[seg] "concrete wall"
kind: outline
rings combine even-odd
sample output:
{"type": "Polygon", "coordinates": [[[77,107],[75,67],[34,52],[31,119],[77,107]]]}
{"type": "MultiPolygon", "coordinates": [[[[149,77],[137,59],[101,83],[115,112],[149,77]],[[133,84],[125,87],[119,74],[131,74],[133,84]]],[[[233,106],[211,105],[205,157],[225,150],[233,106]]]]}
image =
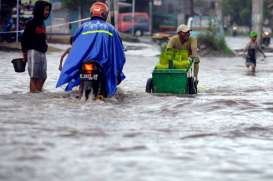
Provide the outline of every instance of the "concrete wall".
{"type": "MultiPolygon", "coordinates": [[[[178,24],[186,23],[187,19],[187,18],[190,14],[190,5],[189,0],[162,0],[162,5],[160,6],[154,6],[153,9],[154,19],[155,17],[154,22],[157,22],[157,17],[163,15],[173,16],[176,20],[176,26],[180,25],[178,24]],[[164,12],[163,14],[161,13],[164,12]]],[[[158,28],[158,26],[154,25],[156,27],[154,28],[158,28]]],[[[157,31],[156,29],[154,30],[157,31]]]]}
{"type": "MultiPolygon", "coordinates": [[[[60,0],[50,0],[53,6],[51,15],[49,20],[48,21],[48,25],[49,25],[67,24],[65,25],[59,27],[55,27],[49,28],[49,30],[48,31],[52,33],[63,34],[73,34],[81,24],[80,22],[78,23],[68,24],[70,22],[79,20],[79,11],[77,7],[74,8],[76,9],[71,10],[66,8],[61,2],[60,0]]],[[[88,6],[84,11],[83,18],[85,18],[89,17],[89,11],[88,6]]]]}

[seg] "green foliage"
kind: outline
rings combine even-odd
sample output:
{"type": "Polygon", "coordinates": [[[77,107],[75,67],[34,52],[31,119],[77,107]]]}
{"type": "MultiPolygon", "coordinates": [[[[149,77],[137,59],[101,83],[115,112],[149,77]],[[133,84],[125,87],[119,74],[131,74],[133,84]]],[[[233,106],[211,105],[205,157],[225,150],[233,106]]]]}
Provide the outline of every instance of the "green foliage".
{"type": "Polygon", "coordinates": [[[236,24],[239,25],[245,25],[250,26],[251,24],[251,5],[252,1],[250,0],[223,0],[223,15],[226,16],[230,16],[231,18],[231,22],[236,24]]]}
{"type": "Polygon", "coordinates": [[[199,45],[202,45],[215,52],[218,52],[225,55],[233,55],[233,54],[232,50],[228,47],[224,38],[216,38],[216,36],[215,35],[211,33],[206,33],[208,34],[200,34],[198,37],[198,41],[199,45]]]}
{"type": "MultiPolygon", "coordinates": [[[[236,24],[239,25],[245,25],[249,26],[251,25],[252,9],[252,1],[250,0],[223,0],[223,15],[226,16],[230,16],[231,18],[231,22],[236,24]]],[[[264,17],[266,17],[268,19],[272,19],[272,13],[271,15],[272,10],[269,5],[272,3],[272,0],[264,0],[264,17]]]]}
{"type": "Polygon", "coordinates": [[[272,13],[272,0],[265,0],[264,3],[264,12],[263,16],[268,19],[269,19],[269,20],[273,18],[272,13]]]}

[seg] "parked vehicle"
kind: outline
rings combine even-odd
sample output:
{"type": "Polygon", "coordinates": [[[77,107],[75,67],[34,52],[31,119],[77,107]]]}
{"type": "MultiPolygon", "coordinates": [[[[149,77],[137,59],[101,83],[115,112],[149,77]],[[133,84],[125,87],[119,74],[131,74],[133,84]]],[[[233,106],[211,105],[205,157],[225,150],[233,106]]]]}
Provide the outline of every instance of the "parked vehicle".
{"type": "Polygon", "coordinates": [[[175,15],[159,14],[157,14],[153,16],[153,29],[159,32],[163,32],[176,31],[177,25],[178,27],[177,22],[177,16],[175,15]]]}
{"type": "Polygon", "coordinates": [[[121,32],[127,33],[131,33],[133,31],[136,36],[140,36],[144,35],[145,32],[149,32],[149,15],[145,12],[138,12],[134,13],[134,22],[132,13],[120,13],[118,17],[118,30],[121,32]]]}
{"type": "Polygon", "coordinates": [[[233,25],[232,28],[232,35],[233,37],[237,36],[238,27],[235,25],[233,25]]]}

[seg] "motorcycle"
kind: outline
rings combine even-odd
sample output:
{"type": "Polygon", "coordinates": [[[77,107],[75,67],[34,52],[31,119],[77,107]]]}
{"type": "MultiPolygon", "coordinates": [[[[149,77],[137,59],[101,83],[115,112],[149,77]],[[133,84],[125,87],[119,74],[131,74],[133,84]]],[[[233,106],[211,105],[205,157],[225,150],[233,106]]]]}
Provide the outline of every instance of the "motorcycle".
{"type": "Polygon", "coordinates": [[[237,36],[237,28],[238,30],[237,26],[233,26],[232,29],[232,35],[233,37],[237,36]]]}
{"type": "Polygon", "coordinates": [[[101,65],[94,61],[88,61],[82,65],[80,77],[80,94],[82,99],[88,100],[91,95],[93,99],[98,99],[96,98],[102,99],[107,96],[105,88],[105,84],[104,80],[103,71],[101,65]]]}
{"type": "Polygon", "coordinates": [[[271,41],[271,36],[272,32],[270,28],[263,28],[262,39],[262,45],[265,45],[263,46],[268,47],[270,45],[271,41]]]}

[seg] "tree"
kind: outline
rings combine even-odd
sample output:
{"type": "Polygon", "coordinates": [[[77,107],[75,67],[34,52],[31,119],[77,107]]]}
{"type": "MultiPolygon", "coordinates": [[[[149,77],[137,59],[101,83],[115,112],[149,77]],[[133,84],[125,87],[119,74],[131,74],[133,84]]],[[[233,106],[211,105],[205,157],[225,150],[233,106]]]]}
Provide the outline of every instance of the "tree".
{"type": "Polygon", "coordinates": [[[249,0],[239,0],[241,1],[235,0],[223,0],[223,15],[226,16],[230,16],[231,20],[231,24],[243,25],[251,27],[251,1],[249,0]]]}
{"type": "Polygon", "coordinates": [[[223,6],[223,1],[221,0],[216,0],[215,3],[215,12],[216,16],[218,19],[220,26],[221,24],[220,29],[221,33],[225,34],[224,33],[224,29],[223,18],[223,9],[222,4],[223,6]]]}
{"type": "Polygon", "coordinates": [[[252,0],[252,30],[256,31],[258,34],[258,43],[261,44],[262,29],[263,23],[263,0],[252,0]]]}

